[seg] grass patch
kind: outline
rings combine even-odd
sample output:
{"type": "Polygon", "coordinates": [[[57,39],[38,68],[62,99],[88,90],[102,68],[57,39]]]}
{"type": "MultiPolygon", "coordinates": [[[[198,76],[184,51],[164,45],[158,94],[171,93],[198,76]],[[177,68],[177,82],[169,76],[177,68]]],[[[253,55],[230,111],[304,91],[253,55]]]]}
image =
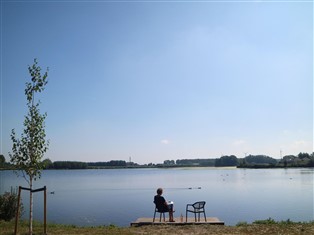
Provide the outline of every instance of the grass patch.
{"type": "Polygon", "coordinates": [[[242,222],[239,222],[235,225],[238,227],[242,226],[246,226],[249,224],[245,221],[240,221],[242,222]]]}
{"type": "Polygon", "coordinates": [[[289,219],[288,219],[284,221],[275,221],[274,219],[270,218],[269,218],[265,220],[257,220],[253,222],[253,224],[266,225],[296,225],[305,224],[314,225],[314,221],[306,222],[296,222],[292,221],[289,219]]]}
{"type": "Polygon", "coordinates": [[[274,219],[270,218],[269,218],[265,220],[257,220],[252,223],[255,224],[265,224],[266,225],[277,224],[277,223],[274,219]]]}
{"type": "MultiPolygon", "coordinates": [[[[249,235],[254,234],[258,235],[271,234],[310,235],[314,234],[314,221],[308,222],[294,222],[290,220],[276,222],[276,221],[270,218],[265,220],[258,220],[250,224],[246,222],[240,222],[235,226],[209,225],[185,225],[181,226],[163,225],[153,225],[137,227],[119,227],[115,225],[88,227],[82,227],[74,225],[50,224],[47,225],[47,235],[58,235],[60,234],[65,235],[101,235],[105,234],[112,235],[152,235],[156,234],[165,235],[201,235],[205,234],[214,235],[227,235],[232,234],[249,235]]],[[[0,235],[14,235],[14,220],[9,222],[0,221],[0,235]]],[[[44,227],[42,223],[38,222],[33,222],[33,235],[39,235],[43,234],[44,227]]],[[[20,235],[28,234],[28,222],[22,220],[19,224],[18,230],[20,235]]]]}

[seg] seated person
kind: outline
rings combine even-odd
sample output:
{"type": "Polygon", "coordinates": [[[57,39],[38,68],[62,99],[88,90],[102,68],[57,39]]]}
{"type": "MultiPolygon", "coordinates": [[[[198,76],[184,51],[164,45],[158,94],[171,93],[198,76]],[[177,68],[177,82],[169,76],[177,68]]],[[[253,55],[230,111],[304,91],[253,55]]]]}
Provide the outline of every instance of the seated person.
{"type": "Polygon", "coordinates": [[[161,196],[163,192],[163,190],[162,188],[158,188],[157,190],[157,194],[154,198],[154,202],[159,213],[160,212],[169,212],[169,222],[176,222],[173,219],[173,204],[168,204],[163,196],[161,196]]]}

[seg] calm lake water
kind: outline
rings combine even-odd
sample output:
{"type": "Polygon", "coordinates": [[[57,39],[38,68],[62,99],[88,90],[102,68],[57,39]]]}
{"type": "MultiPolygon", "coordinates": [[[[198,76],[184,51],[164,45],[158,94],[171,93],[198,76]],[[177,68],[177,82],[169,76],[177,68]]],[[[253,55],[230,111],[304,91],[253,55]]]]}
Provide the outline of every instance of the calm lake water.
{"type": "MultiPolygon", "coordinates": [[[[175,217],[179,217],[181,213],[185,215],[186,204],[202,200],[206,201],[206,213],[208,217],[217,217],[222,220],[228,225],[234,225],[241,221],[251,222],[255,220],[271,218],[278,220],[309,221],[314,220],[313,207],[314,201],[313,192],[314,168],[280,169],[247,169],[225,168],[182,168],[178,169],[133,169],[87,170],[53,170],[43,171],[41,179],[35,182],[35,188],[46,186],[48,191],[47,197],[48,221],[58,223],[81,225],[106,225],[113,224],[121,226],[128,226],[133,221],[140,217],[153,217],[154,208],[153,199],[158,187],[164,188],[164,198],[174,201],[175,209],[175,217]]],[[[22,177],[18,177],[11,171],[0,171],[0,193],[7,191],[12,187],[22,186],[27,187],[27,183],[22,177]]],[[[34,219],[43,221],[43,192],[34,194],[34,219]]],[[[28,207],[29,193],[23,192],[22,197],[25,209],[24,218],[28,218],[28,207]]]]}

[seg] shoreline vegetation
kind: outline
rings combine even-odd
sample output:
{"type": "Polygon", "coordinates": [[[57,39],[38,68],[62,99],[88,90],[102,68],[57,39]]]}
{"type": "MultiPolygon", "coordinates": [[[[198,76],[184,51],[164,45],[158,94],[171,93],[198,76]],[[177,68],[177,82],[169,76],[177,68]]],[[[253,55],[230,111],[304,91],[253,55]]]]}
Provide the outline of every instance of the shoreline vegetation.
{"type": "MultiPolygon", "coordinates": [[[[50,224],[47,225],[47,234],[55,234],[80,235],[87,234],[91,235],[110,234],[128,235],[139,234],[169,234],[167,235],[190,234],[198,235],[205,234],[213,234],[217,235],[228,234],[241,234],[245,235],[252,234],[258,235],[263,234],[302,234],[306,235],[314,234],[314,221],[308,222],[294,222],[289,220],[277,222],[270,218],[269,219],[256,221],[250,224],[246,222],[240,222],[234,226],[210,225],[152,225],[137,227],[119,227],[114,225],[90,227],[84,227],[72,225],[50,224]]],[[[1,234],[6,235],[10,235],[14,234],[14,220],[9,222],[1,221],[0,220],[1,234]]],[[[21,221],[18,226],[19,234],[28,234],[28,223],[25,221],[21,221]]],[[[34,234],[43,234],[43,224],[39,222],[34,222],[34,234]]]]}
{"type": "MultiPolygon", "coordinates": [[[[129,168],[169,168],[192,167],[226,167],[249,168],[284,168],[307,167],[314,167],[314,152],[312,153],[300,153],[296,156],[292,155],[286,155],[280,159],[276,159],[265,155],[249,155],[243,158],[237,158],[235,155],[223,156],[219,158],[197,159],[186,159],[166,160],[162,163],[154,164],[155,163],[143,164],[139,164],[134,162],[121,160],[113,160],[106,162],[92,162],[70,161],[56,161],[52,162],[49,158],[42,161],[45,167],[44,169],[106,169],[129,168]]],[[[11,163],[5,161],[5,157],[0,154],[0,170],[16,170],[11,163]]]]}

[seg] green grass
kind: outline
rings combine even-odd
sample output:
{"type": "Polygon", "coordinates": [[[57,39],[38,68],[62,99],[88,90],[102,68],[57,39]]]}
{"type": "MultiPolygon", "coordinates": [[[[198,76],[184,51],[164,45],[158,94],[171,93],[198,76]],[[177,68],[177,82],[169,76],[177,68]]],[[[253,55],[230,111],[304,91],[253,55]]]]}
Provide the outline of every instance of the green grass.
{"type": "Polygon", "coordinates": [[[314,225],[314,221],[306,222],[296,222],[292,221],[289,219],[288,219],[284,221],[277,221],[273,220],[275,219],[269,218],[265,220],[257,220],[253,222],[253,224],[268,225],[274,225],[272,224],[281,225],[296,225],[305,224],[314,225]]]}
{"type": "MultiPolygon", "coordinates": [[[[118,227],[113,225],[106,226],[86,227],[82,227],[74,225],[50,224],[50,222],[47,226],[47,234],[68,234],[79,235],[88,234],[92,235],[105,234],[118,234],[125,235],[132,234],[128,230],[129,228],[118,227]]],[[[0,221],[0,235],[14,235],[15,222],[13,221],[8,222],[0,221]]],[[[33,235],[44,234],[44,227],[43,223],[38,222],[34,221],[33,224],[33,235]]],[[[29,228],[28,229],[29,223],[25,221],[21,221],[18,225],[18,233],[22,235],[28,234],[29,228]]]]}
{"type": "MultiPolygon", "coordinates": [[[[137,234],[146,235],[156,234],[165,235],[183,235],[187,234],[196,235],[210,234],[221,235],[241,234],[246,235],[254,234],[258,235],[265,234],[271,234],[310,235],[314,234],[314,221],[310,222],[294,222],[290,220],[284,221],[276,221],[270,218],[269,219],[256,221],[251,224],[244,222],[240,222],[235,226],[209,225],[184,225],[180,226],[166,225],[153,225],[138,227],[119,227],[114,225],[90,227],[82,227],[74,225],[48,224],[47,227],[47,235],[54,235],[60,234],[65,235],[100,235],[104,234],[113,235],[139,235],[137,234]]],[[[9,222],[0,221],[0,235],[14,235],[14,220],[9,222]]],[[[33,234],[38,235],[43,234],[44,228],[43,224],[39,222],[33,222],[33,234]]],[[[23,235],[28,233],[28,223],[25,221],[20,221],[18,228],[18,234],[23,235]]]]}

